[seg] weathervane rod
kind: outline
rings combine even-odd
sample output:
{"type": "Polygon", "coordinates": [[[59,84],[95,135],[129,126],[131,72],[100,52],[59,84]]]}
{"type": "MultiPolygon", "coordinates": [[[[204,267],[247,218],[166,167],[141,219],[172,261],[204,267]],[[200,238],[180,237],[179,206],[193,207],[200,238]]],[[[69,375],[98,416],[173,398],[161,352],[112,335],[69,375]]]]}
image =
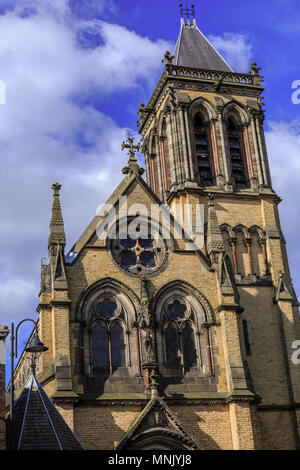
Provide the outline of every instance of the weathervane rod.
{"type": "Polygon", "coordinates": [[[189,9],[189,5],[188,0],[186,0],[186,8],[183,8],[183,3],[181,2],[179,3],[181,18],[187,17],[186,18],[187,22],[190,23],[190,15],[194,20],[195,18],[195,6],[193,3],[189,9]]]}

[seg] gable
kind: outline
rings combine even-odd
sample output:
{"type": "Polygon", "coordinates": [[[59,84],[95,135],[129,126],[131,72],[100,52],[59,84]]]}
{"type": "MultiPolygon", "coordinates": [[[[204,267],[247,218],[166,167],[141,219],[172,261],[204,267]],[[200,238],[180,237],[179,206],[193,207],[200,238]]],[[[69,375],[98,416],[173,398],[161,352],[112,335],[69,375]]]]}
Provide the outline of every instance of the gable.
{"type": "Polygon", "coordinates": [[[142,412],[116,446],[114,450],[142,450],[158,448],[168,450],[182,449],[189,450],[200,450],[199,446],[194,439],[183,427],[176,416],[158,395],[150,400],[142,412]]]}
{"type": "MultiPolygon", "coordinates": [[[[99,211],[97,216],[91,222],[71,250],[73,257],[68,256],[70,265],[77,259],[84,248],[88,246],[92,246],[106,248],[106,236],[105,229],[110,218],[115,216],[115,220],[119,220],[124,216],[136,215],[140,214],[141,217],[150,218],[162,228],[166,226],[164,219],[170,227],[170,233],[169,237],[175,249],[185,251],[189,251],[189,240],[180,224],[169,211],[167,207],[163,204],[141,177],[133,173],[126,176],[105,204],[99,211]]],[[[200,249],[194,252],[201,262],[201,267],[207,270],[210,268],[210,261],[200,249]]]]}

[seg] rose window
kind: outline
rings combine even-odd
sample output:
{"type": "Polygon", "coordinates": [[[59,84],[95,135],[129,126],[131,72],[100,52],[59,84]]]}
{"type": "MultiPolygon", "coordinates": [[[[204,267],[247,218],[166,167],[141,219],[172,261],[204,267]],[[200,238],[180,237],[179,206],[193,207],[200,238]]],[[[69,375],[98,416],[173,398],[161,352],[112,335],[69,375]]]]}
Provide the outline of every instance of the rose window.
{"type": "Polygon", "coordinates": [[[127,272],[136,276],[145,275],[151,276],[155,274],[166,266],[170,256],[171,252],[169,243],[158,234],[152,237],[143,235],[144,236],[134,238],[127,235],[121,234],[114,240],[110,240],[110,252],[115,262],[127,272]]]}

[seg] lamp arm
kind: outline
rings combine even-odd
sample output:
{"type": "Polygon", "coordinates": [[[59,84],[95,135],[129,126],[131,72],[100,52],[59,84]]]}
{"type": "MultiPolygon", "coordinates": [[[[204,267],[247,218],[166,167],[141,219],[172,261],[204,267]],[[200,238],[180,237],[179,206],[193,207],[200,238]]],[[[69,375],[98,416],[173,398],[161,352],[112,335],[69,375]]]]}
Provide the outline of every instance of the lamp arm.
{"type": "Polygon", "coordinates": [[[35,325],[35,329],[37,332],[37,323],[32,319],[28,318],[21,321],[17,326],[15,332],[15,349],[14,354],[16,358],[18,354],[17,343],[18,334],[18,330],[22,323],[23,323],[27,321],[31,321],[35,325]]]}

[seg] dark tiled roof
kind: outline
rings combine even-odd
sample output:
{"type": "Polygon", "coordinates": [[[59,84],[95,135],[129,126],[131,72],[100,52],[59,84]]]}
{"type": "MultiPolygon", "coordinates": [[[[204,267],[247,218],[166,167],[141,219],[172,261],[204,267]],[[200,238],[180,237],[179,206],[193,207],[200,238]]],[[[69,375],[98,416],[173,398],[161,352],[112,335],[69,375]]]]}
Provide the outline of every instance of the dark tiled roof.
{"type": "Polygon", "coordinates": [[[13,448],[20,450],[83,450],[83,447],[62,417],[41,386],[33,376],[23,390],[15,405],[14,412],[14,439],[13,448]]]}
{"type": "Polygon", "coordinates": [[[196,23],[190,25],[182,23],[181,29],[174,53],[175,58],[173,62],[175,65],[199,68],[203,69],[221,71],[233,71],[198,28],[196,23]]]}

